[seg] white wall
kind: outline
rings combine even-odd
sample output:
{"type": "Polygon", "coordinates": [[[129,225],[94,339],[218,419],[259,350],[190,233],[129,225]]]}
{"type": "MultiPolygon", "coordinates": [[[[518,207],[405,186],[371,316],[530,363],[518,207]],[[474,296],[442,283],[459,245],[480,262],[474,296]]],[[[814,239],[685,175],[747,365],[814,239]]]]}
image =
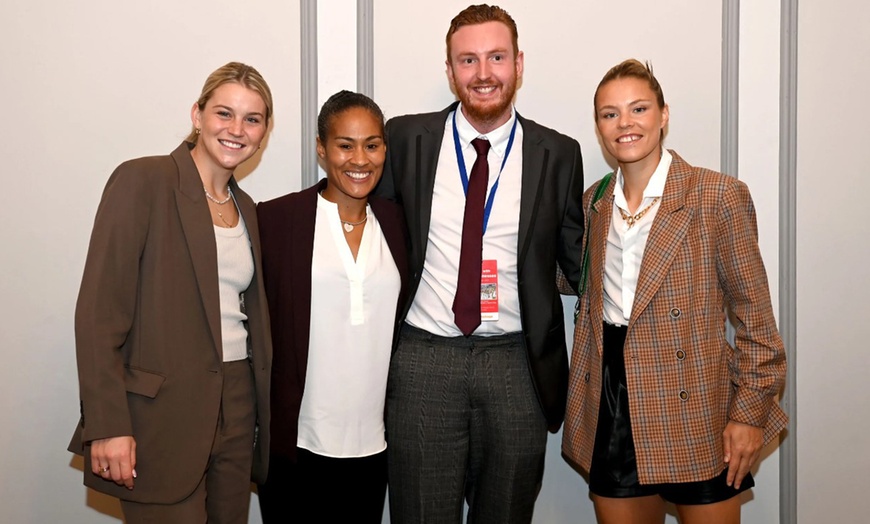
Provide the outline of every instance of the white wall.
{"type": "Polygon", "coordinates": [[[85,491],[80,466],[65,449],[78,418],[78,395],[73,336],[73,310],[94,215],[104,183],[115,165],[131,157],[169,153],[190,130],[189,112],[208,74],[231,59],[254,64],[272,86],[275,102],[274,129],[262,151],[256,172],[241,183],[256,199],[266,199],[299,187],[299,11],[296,3],[277,0],[238,3],[225,0],[167,0],[62,2],[49,0],[3,1],[0,7],[0,105],[5,123],[0,127],[0,143],[5,159],[1,175],[5,190],[0,220],[0,294],[3,319],[0,340],[5,362],[0,368],[0,523],[86,523],[117,522],[118,502],[85,491]]]}
{"type": "Polygon", "coordinates": [[[870,243],[867,232],[867,197],[870,186],[870,133],[863,117],[870,83],[870,66],[867,59],[870,37],[866,27],[867,3],[857,0],[837,0],[833,2],[800,2],[798,35],[798,88],[797,225],[798,229],[797,262],[798,297],[797,310],[797,389],[798,511],[800,524],[821,522],[864,523],[870,519],[870,499],[866,491],[870,459],[867,446],[870,429],[868,382],[870,329],[868,299],[870,295],[870,243]]]}

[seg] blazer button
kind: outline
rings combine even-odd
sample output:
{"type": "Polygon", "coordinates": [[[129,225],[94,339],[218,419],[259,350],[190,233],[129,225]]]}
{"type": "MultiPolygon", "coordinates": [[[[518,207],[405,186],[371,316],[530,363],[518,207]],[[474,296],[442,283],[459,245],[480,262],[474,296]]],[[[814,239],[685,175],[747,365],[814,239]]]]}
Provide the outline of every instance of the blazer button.
{"type": "Polygon", "coordinates": [[[672,319],[676,319],[680,318],[682,313],[680,309],[675,307],[670,310],[670,315],[672,319]]]}
{"type": "Polygon", "coordinates": [[[688,397],[689,396],[687,391],[683,390],[682,389],[679,393],[679,398],[683,401],[687,401],[688,397]]]}
{"type": "Polygon", "coordinates": [[[686,356],[684,351],[680,349],[676,351],[675,355],[678,360],[683,360],[685,357],[686,356]]]}
{"type": "Polygon", "coordinates": [[[588,383],[589,382],[590,374],[591,373],[587,372],[584,377],[584,382],[588,383]]]}

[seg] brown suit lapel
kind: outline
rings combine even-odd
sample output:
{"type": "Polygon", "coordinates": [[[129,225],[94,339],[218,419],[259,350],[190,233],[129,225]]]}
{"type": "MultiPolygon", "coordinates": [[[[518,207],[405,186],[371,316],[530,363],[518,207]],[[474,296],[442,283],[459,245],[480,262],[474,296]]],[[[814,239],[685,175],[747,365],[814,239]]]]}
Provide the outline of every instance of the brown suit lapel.
{"type": "Polygon", "coordinates": [[[222,350],[220,322],[220,301],[219,294],[216,243],[214,237],[213,226],[206,202],[201,180],[189,151],[188,143],[184,142],[171,155],[178,168],[178,187],[176,191],[176,203],[185,238],[195,273],[197,282],[217,354],[222,358],[222,350]]]}
{"type": "MultiPolygon", "coordinates": [[[[256,206],[253,201],[245,198],[237,198],[236,202],[244,220],[246,229],[252,246],[252,253],[255,263],[255,268],[261,268],[261,262],[260,257],[261,249],[258,227],[251,227],[251,225],[256,223],[256,206]]],[[[240,188],[234,177],[232,177],[229,182],[234,194],[238,195],[240,188]]]]}

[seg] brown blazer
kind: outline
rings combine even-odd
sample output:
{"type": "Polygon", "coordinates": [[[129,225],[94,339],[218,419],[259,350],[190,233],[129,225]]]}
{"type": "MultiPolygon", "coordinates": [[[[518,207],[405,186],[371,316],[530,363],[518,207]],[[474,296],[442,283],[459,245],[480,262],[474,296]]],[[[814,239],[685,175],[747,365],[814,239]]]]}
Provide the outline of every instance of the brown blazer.
{"type": "MultiPolygon", "coordinates": [[[[183,143],[170,155],[142,158],[122,163],[109,179],[97,211],[75,314],[76,349],[80,384],[81,418],[68,450],[85,455],[84,482],[88,487],[127,500],[149,503],[173,503],[182,500],[194,490],[204,475],[217,424],[222,388],[222,353],[216,241],[200,177],[189,151],[193,144],[183,143]],[[133,491],[91,473],[89,442],[96,439],[132,434],[136,440],[137,477],[133,491]]],[[[255,480],[265,479],[268,455],[271,349],[255,203],[231,179],[230,183],[250,237],[255,265],[254,279],[243,297],[248,318],[249,350],[255,377],[258,425],[253,476],[255,480]]]]}
{"type": "MultiPolygon", "coordinates": [[[[747,186],[733,177],[691,166],[672,151],[673,157],[661,202],[646,244],[624,350],[630,414],[637,457],[639,479],[642,484],[698,481],[714,477],[725,468],[722,433],[729,419],[764,428],[765,443],[770,441],[784,428],[787,420],[775,398],[784,382],[786,366],[784,348],[772,313],[767,278],[758,246],[754,207],[747,186]],[[736,348],[725,340],[725,306],[731,311],[736,331],[736,348]]],[[[606,242],[612,215],[613,190],[616,176],[612,178],[602,198],[589,208],[597,183],[584,193],[583,204],[589,216],[588,240],[590,263],[588,290],[582,298],[575,330],[563,448],[566,458],[589,471],[600,402],[604,271],[606,242]]]]}

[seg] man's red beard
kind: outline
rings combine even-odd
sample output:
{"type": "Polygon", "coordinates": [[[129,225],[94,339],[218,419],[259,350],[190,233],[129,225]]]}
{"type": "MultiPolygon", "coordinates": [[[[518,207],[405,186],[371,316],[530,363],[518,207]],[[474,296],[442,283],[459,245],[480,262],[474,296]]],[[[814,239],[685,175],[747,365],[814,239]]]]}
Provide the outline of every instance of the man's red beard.
{"type": "Polygon", "coordinates": [[[491,123],[496,121],[508,111],[511,106],[516,90],[516,81],[514,80],[507,84],[498,84],[496,88],[503,87],[501,96],[496,103],[484,104],[476,103],[469,94],[469,91],[480,85],[469,86],[468,90],[462,89],[454,84],[454,88],[462,104],[464,112],[469,120],[482,123],[491,123]]]}

